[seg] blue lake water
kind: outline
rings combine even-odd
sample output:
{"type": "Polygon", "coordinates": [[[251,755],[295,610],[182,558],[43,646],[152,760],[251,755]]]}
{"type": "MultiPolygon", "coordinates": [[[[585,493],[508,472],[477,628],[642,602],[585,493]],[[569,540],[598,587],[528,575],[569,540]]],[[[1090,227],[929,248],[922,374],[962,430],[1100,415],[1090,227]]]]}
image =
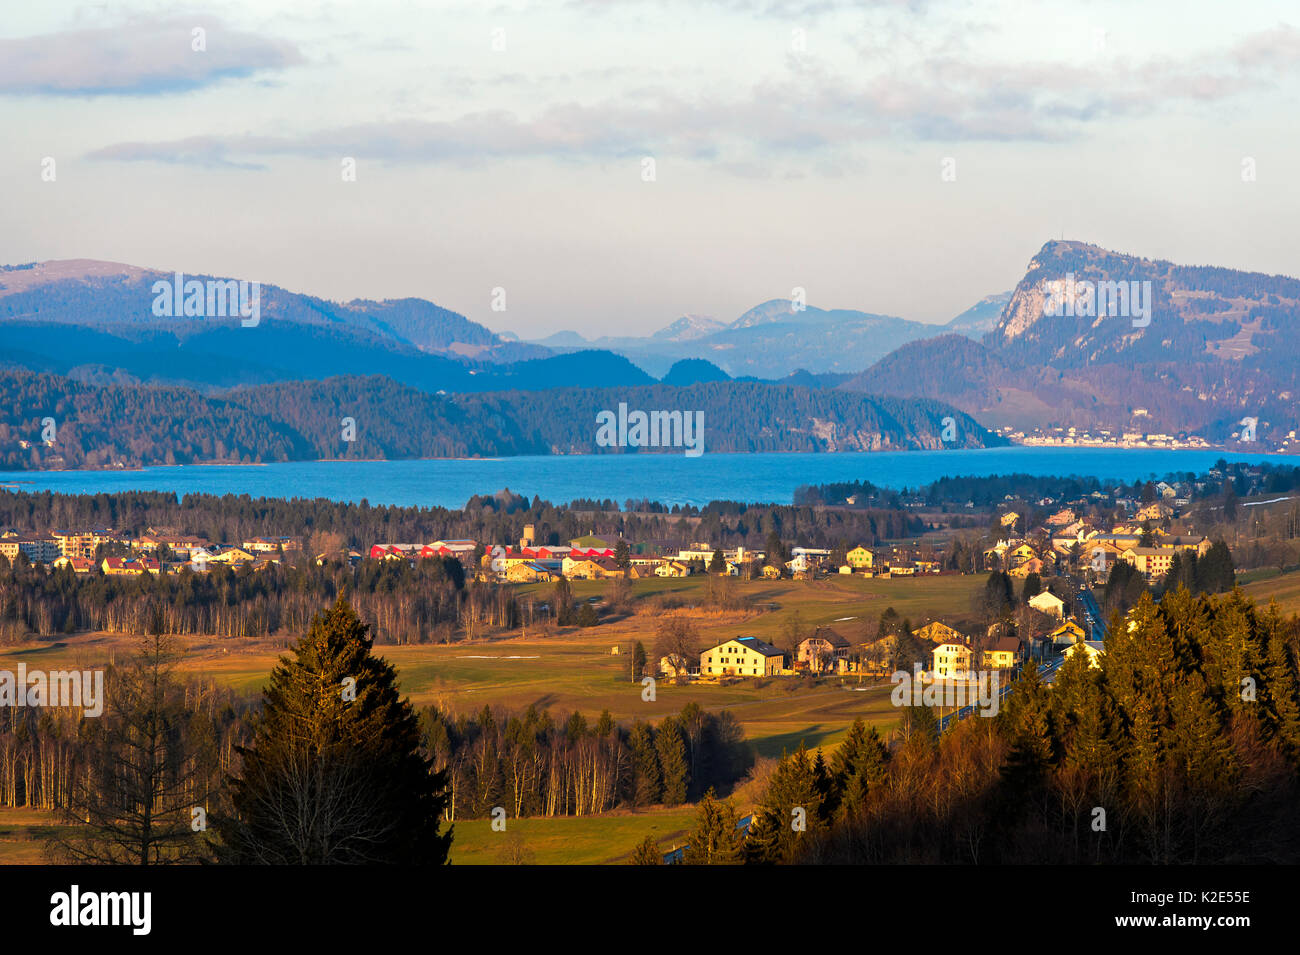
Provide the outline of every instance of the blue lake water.
{"type": "Polygon", "coordinates": [[[647,498],[669,504],[701,505],[718,499],[789,504],[798,485],[865,479],[880,487],[916,487],[944,476],[1005,474],[1072,475],[1131,480],[1187,471],[1202,473],[1220,459],[1300,464],[1295,456],[1156,449],[1080,449],[1014,447],[991,449],[854,453],[705,454],[695,458],[674,454],[615,454],[515,457],[494,459],[351,462],[301,462],[265,465],[158,467],[129,471],[0,472],[0,484],[21,489],[81,493],[146,490],[281,497],[325,498],[385,505],[462,507],[470,495],[492,493],[506,487],[514,492],[562,503],[578,497],[618,501],[647,498]]]}

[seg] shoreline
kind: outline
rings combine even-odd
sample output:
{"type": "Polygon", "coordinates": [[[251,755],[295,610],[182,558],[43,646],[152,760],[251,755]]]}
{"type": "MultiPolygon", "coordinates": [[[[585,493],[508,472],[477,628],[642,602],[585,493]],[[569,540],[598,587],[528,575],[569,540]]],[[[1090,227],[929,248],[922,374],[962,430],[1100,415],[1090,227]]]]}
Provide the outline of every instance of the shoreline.
{"type": "MultiPolygon", "coordinates": [[[[247,463],[226,461],[198,462],[180,465],[151,464],[127,467],[41,468],[0,472],[0,487],[33,482],[15,475],[126,473],[139,473],[190,468],[247,467],[269,468],[274,466],[320,464],[365,464],[419,462],[497,463],[518,460],[541,460],[553,458],[626,458],[646,455],[656,458],[682,458],[677,449],[659,451],[643,450],[630,453],[586,452],[493,456],[393,458],[326,458],[247,463]]],[[[1300,457],[1300,450],[1264,449],[1256,451],[1230,448],[1222,445],[1206,446],[1176,446],[1117,444],[1075,444],[1032,442],[982,447],[941,448],[883,448],[878,450],[772,451],[708,451],[698,459],[713,457],[742,457],[778,455],[832,457],[852,455],[921,454],[960,452],[1005,451],[1018,449],[1065,452],[1124,451],[1187,453],[1212,453],[1277,457],[1300,457]]]]}

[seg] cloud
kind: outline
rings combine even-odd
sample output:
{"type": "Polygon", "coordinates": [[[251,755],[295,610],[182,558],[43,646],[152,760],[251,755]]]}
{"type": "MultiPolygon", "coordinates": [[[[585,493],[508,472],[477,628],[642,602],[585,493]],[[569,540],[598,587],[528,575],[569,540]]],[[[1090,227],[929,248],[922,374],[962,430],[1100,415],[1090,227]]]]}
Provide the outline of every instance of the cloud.
{"type": "Polygon", "coordinates": [[[144,96],[187,91],[207,86],[231,77],[245,77],[262,70],[280,70],[303,61],[294,43],[229,28],[213,17],[197,16],[153,21],[135,18],[112,27],[72,30],[15,39],[0,39],[0,93],[60,96],[115,95],[144,96]],[[193,29],[204,29],[206,50],[193,50],[193,29]]]}
{"type": "Polygon", "coordinates": [[[860,13],[878,9],[902,9],[916,11],[928,6],[932,0],[689,0],[685,3],[660,0],[570,0],[569,5],[586,13],[598,13],[620,11],[636,6],[649,8],[671,6],[686,7],[696,13],[701,7],[712,6],[724,12],[782,19],[810,19],[842,12],[860,13]]]}
{"type": "Polygon", "coordinates": [[[472,165],[501,160],[546,158],[567,161],[598,161],[647,155],[717,161],[721,167],[753,175],[771,159],[812,156],[837,166],[852,158],[834,153],[880,142],[1067,142],[1082,138],[1094,124],[1157,113],[1179,103],[1205,104],[1275,85],[1300,59],[1300,32],[1282,28],[1250,36],[1214,56],[1158,59],[1135,64],[1104,57],[1076,62],[989,63],[949,48],[908,69],[889,68],[867,77],[845,77],[814,60],[791,55],[782,74],[734,96],[685,95],[657,86],[625,90],[616,98],[593,103],[557,102],[528,118],[507,110],[475,111],[445,120],[414,119],[340,125],[292,135],[254,135],[113,144],[91,153],[91,159],[256,167],[256,161],[272,155],[328,159],[349,156],[387,162],[472,165]]]}

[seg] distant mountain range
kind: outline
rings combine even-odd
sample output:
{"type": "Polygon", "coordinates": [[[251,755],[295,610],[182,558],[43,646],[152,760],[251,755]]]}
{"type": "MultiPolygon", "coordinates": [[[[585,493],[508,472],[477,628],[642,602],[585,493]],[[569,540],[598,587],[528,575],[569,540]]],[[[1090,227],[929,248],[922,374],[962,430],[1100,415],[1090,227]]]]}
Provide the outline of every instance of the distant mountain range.
{"type": "Polygon", "coordinates": [[[788,299],[773,299],[753,307],[728,324],[706,316],[686,315],[649,336],[604,336],[590,341],[572,330],[559,332],[533,343],[557,350],[602,349],[622,355],[650,373],[660,376],[675,362],[684,359],[707,359],[735,378],[780,379],[799,371],[814,374],[854,374],[908,342],[952,332],[977,336],[992,328],[1009,294],[990,296],[946,325],[935,325],[850,309],[822,309],[809,305],[797,310],[788,299]]]}
{"type": "MultiPolygon", "coordinates": [[[[986,297],[943,326],[851,309],[795,308],[784,298],[762,302],[726,324],[709,316],[685,315],[649,336],[608,336],[590,341],[571,331],[526,343],[422,299],[334,302],[262,284],[259,324],[245,328],[237,318],[155,316],[153,283],[172,280],[171,273],[89,259],[0,266],[0,369],[60,376],[97,388],[163,384],[234,402],[235,389],[338,378],[349,382],[376,376],[431,396],[547,392],[529,405],[555,412],[557,426],[570,427],[559,393],[610,388],[707,388],[712,402],[725,393],[754,403],[749,428],[758,436],[779,419],[792,436],[781,448],[791,449],[811,433],[822,448],[925,445],[927,434],[909,435],[861,408],[834,412],[846,416],[830,431],[824,427],[826,409],[803,397],[786,413],[771,388],[885,395],[959,409],[989,428],[1058,428],[1196,435],[1231,446],[1244,418],[1256,419],[1256,437],[1277,446],[1299,425],[1294,398],[1300,391],[1293,341],[1300,330],[1300,280],[1213,267],[1188,267],[1109,251],[1082,242],[1050,241],[1032,258],[1014,291],[986,297]],[[1104,298],[1100,311],[1088,307],[1088,283],[1133,293],[1134,301],[1104,298]]],[[[578,448],[584,440],[501,407],[503,434],[472,453],[514,453],[508,448],[578,448]]],[[[287,421],[283,423],[311,446],[317,440],[287,421]]],[[[727,441],[743,446],[739,421],[727,441]]],[[[721,403],[710,406],[721,422],[721,403]]]]}
{"type": "Polygon", "coordinates": [[[1111,252],[1083,242],[1050,241],[1034,256],[992,328],[978,342],[950,335],[910,343],[840,386],[846,389],[950,401],[990,427],[1073,427],[1137,433],[1196,434],[1213,443],[1231,445],[1244,417],[1256,419],[1255,439],[1277,446],[1300,424],[1294,397],[1300,393],[1300,365],[1294,348],[1300,328],[1300,280],[1214,267],[1186,266],[1111,252]],[[1101,300],[1083,283],[1107,283],[1101,300]],[[1117,297],[1119,283],[1138,299],[1127,303],[1117,297]],[[1134,314],[1136,307],[1150,305],[1148,314],[1134,314]]]}

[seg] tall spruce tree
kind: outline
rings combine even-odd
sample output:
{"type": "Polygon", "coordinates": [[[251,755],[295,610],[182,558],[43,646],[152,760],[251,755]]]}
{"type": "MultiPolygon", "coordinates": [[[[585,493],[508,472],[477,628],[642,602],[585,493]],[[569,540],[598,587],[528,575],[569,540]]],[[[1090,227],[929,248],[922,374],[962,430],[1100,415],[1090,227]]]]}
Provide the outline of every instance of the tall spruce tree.
{"type": "Polygon", "coordinates": [[[677,806],[686,800],[689,786],[689,768],[685,743],[678,719],[669,715],[661,721],[656,733],[655,745],[662,777],[663,801],[666,806],[677,806]]]}
{"type": "Polygon", "coordinates": [[[689,865],[723,865],[738,864],[743,861],[742,851],[743,833],[739,830],[736,809],[730,802],[716,799],[712,787],[704,795],[698,806],[695,828],[690,835],[683,853],[683,863],[689,865]]]}
{"type": "Polygon", "coordinates": [[[744,843],[746,862],[753,864],[778,864],[793,862],[805,841],[824,829],[821,795],[814,767],[805,747],[802,743],[795,753],[784,756],[771,776],[767,788],[754,812],[748,836],[744,843]]]}
{"type": "Polygon", "coordinates": [[[636,720],[629,735],[628,743],[632,756],[631,802],[636,807],[658,803],[662,797],[662,780],[657,752],[651,727],[640,720],[636,720]]]}
{"type": "Polygon", "coordinates": [[[395,669],[372,654],[368,630],[342,595],[333,608],[317,614],[305,636],[272,673],[251,745],[241,750],[242,770],[231,782],[232,815],[215,818],[220,858],[233,863],[306,864],[445,864],[453,833],[439,831],[446,801],[446,774],[435,771],[420,752],[420,729],[410,701],[399,697],[395,669]]]}

